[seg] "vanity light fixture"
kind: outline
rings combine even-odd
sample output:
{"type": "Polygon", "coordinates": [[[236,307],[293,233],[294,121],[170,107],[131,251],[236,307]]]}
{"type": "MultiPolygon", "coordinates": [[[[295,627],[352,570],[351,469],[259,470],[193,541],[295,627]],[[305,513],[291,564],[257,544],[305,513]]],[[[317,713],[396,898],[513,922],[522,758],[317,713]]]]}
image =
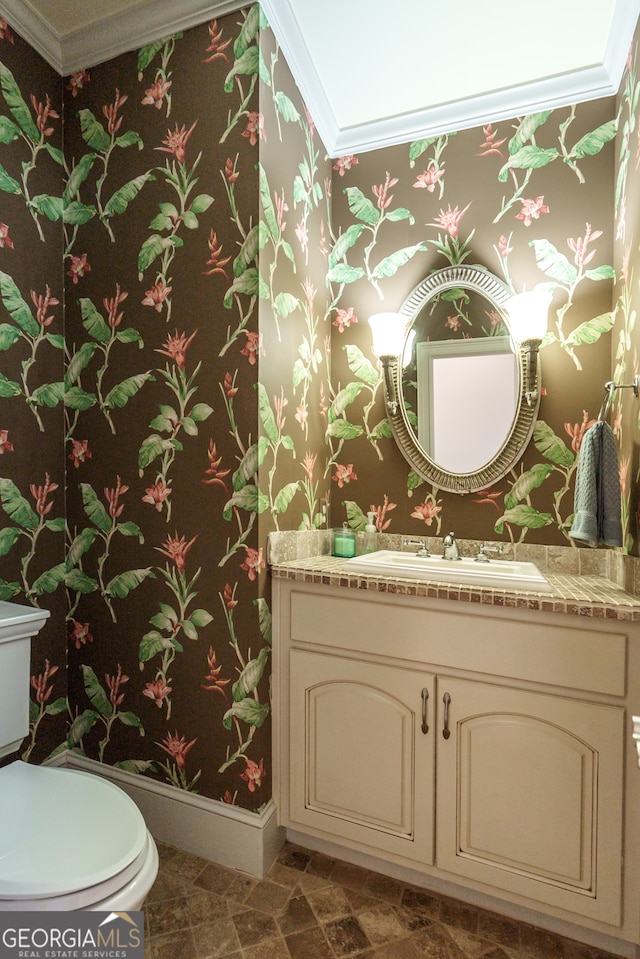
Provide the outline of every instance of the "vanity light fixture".
{"type": "Polygon", "coordinates": [[[524,386],[524,393],[527,404],[532,407],[539,399],[538,384],[538,355],[541,342],[547,332],[548,312],[552,297],[552,292],[545,284],[530,290],[510,297],[505,304],[511,333],[524,355],[526,371],[524,386]]]}
{"type": "Polygon", "coordinates": [[[393,312],[382,312],[369,316],[369,322],[372,332],[372,346],[374,352],[382,364],[385,387],[385,403],[390,415],[395,416],[398,409],[398,403],[394,380],[394,371],[397,366],[400,355],[403,349],[404,337],[408,319],[404,314],[393,312]]]}

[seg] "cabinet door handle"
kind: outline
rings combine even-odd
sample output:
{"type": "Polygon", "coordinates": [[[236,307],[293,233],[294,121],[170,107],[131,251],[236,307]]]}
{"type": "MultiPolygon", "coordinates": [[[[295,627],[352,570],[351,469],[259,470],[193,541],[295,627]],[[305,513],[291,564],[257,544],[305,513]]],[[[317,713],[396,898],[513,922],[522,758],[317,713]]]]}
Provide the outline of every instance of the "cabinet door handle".
{"type": "Polygon", "coordinates": [[[640,716],[635,716],[635,714],[632,718],[632,737],[635,743],[637,754],[638,766],[640,766],[640,716]]]}
{"type": "Polygon", "coordinates": [[[449,720],[449,709],[451,701],[451,695],[447,692],[443,695],[444,710],[443,727],[442,734],[444,739],[446,740],[450,737],[449,720]]]}
{"type": "Polygon", "coordinates": [[[422,701],[422,720],[421,729],[422,733],[426,735],[429,730],[427,719],[427,704],[429,693],[427,688],[423,688],[421,693],[422,701]]]}

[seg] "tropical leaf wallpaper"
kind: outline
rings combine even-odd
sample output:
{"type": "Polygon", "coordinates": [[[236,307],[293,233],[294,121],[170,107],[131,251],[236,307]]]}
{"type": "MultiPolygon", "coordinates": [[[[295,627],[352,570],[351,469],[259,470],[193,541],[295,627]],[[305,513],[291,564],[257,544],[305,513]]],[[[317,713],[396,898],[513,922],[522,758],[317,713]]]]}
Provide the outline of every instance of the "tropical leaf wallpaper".
{"type": "MultiPolygon", "coordinates": [[[[362,529],[368,508],[378,510],[378,528],[439,536],[453,528],[460,537],[568,545],[577,439],[599,408],[605,381],[610,378],[610,335],[614,320],[611,310],[614,241],[610,191],[603,186],[613,182],[616,107],[610,99],[429,139],[337,162],[339,178],[333,189],[333,227],[342,226],[327,263],[336,295],[333,348],[334,386],[338,394],[351,390],[339,432],[333,426],[331,457],[333,477],[350,523],[362,529]],[[549,329],[540,351],[544,392],[532,444],[520,464],[496,486],[465,497],[440,491],[416,475],[398,454],[382,416],[379,392],[373,406],[370,391],[381,389],[366,327],[367,316],[382,309],[398,310],[410,290],[432,270],[461,263],[486,267],[515,293],[547,282],[553,290],[549,329]]],[[[448,337],[468,337],[471,328],[462,304],[452,303],[446,323],[448,337]]],[[[446,330],[430,329],[430,338],[440,338],[446,330]]]]}
{"type": "MultiPolygon", "coordinates": [[[[597,415],[606,379],[628,382],[637,369],[637,279],[639,163],[637,49],[634,41],[619,96],[354,156],[329,158],[259,6],[253,5],[61,80],[4,20],[0,30],[0,598],[49,608],[52,615],[32,649],[31,727],[21,755],[37,763],[68,746],[107,764],[247,809],[259,809],[271,796],[270,698],[271,604],[266,552],[268,532],[343,524],[363,528],[367,510],[375,510],[379,530],[530,542],[568,546],[576,457],[584,431],[597,415]],[[463,497],[440,491],[414,475],[394,444],[385,418],[381,374],[365,320],[380,309],[397,309],[412,288],[432,270],[462,262],[486,266],[516,292],[544,281],[554,288],[549,330],[541,352],[544,393],[534,437],[521,463],[495,487],[463,497]]],[[[611,420],[619,442],[627,549],[637,555],[636,517],[638,405],[629,391],[617,391],[611,420]]],[[[464,316],[453,309],[448,329],[464,336],[464,316]]]]}

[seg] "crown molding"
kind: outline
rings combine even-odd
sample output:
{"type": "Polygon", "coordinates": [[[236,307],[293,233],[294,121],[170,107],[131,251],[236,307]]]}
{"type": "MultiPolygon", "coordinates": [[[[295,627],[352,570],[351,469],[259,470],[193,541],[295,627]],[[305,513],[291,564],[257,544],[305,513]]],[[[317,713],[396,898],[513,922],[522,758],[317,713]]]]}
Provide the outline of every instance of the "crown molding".
{"type": "Polygon", "coordinates": [[[335,139],[325,146],[332,157],[352,153],[364,152],[389,146],[408,143],[414,140],[482,126],[544,110],[554,109],[585,101],[598,99],[616,94],[618,86],[603,67],[594,67],[572,73],[502,90],[484,93],[472,98],[436,105],[417,112],[382,119],[358,126],[345,127],[339,130],[335,139]]]}
{"type": "Polygon", "coordinates": [[[261,4],[271,28],[283,53],[284,57],[326,149],[331,153],[331,145],[335,144],[341,132],[338,126],[334,112],[325,92],[321,78],[309,53],[303,34],[293,13],[292,6],[293,0],[286,2],[279,0],[261,0],[261,4]]]}
{"type": "MultiPolygon", "coordinates": [[[[295,0],[262,0],[263,9],[325,147],[330,157],[367,151],[431,136],[509,119],[539,110],[555,108],[617,94],[640,11],[640,0],[616,0],[603,61],[576,71],[518,86],[485,92],[463,100],[429,105],[422,110],[385,117],[358,125],[340,127],[333,106],[326,94],[321,75],[311,57],[294,12],[295,0]]],[[[62,76],[106,61],[161,38],[235,11],[248,4],[244,0],[139,0],[122,11],[60,35],[33,9],[27,0],[0,0],[0,13],[25,40],[62,76]]]]}
{"type": "Polygon", "coordinates": [[[603,65],[617,94],[629,51],[640,15],[640,0],[617,0],[613,15],[604,58],[603,65]]]}
{"type": "Polygon", "coordinates": [[[57,72],[61,74],[62,54],[62,38],[29,6],[21,0],[0,0],[0,15],[6,19],[14,30],[50,64],[57,72]]]}
{"type": "Polygon", "coordinates": [[[59,35],[22,0],[0,0],[0,12],[20,35],[63,77],[78,70],[98,64],[162,38],[240,9],[247,4],[237,0],[180,0],[179,4],[174,0],[143,0],[115,14],[102,18],[97,22],[59,35]]]}
{"type": "Polygon", "coordinates": [[[629,49],[640,13],[640,0],[618,0],[614,9],[608,40],[602,63],[589,66],[583,69],[504,89],[482,92],[471,98],[431,105],[420,111],[399,114],[357,125],[340,127],[315,65],[309,54],[304,36],[292,11],[294,0],[260,0],[303,98],[307,104],[325,148],[330,157],[369,151],[418,139],[514,118],[545,109],[553,109],[617,94],[629,49]]]}

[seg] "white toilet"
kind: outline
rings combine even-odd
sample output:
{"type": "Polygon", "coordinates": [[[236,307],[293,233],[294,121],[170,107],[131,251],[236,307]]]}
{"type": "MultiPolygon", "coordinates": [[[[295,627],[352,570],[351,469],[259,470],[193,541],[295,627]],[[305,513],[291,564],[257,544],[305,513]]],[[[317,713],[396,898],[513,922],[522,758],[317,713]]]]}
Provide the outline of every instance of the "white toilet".
{"type": "MultiPolygon", "coordinates": [[[[0,768],[0,911],[61,911],[94,910],[118,912],[139,910],[159,871],[157,849],[136,804],[118,786],[91,774],[68,769],[32,765],[18,760],[0,768]]],[[[28,732],[30,642],[50,614],[46,611],[0,601],[0,758],[18,749],[28,732]]]]}

